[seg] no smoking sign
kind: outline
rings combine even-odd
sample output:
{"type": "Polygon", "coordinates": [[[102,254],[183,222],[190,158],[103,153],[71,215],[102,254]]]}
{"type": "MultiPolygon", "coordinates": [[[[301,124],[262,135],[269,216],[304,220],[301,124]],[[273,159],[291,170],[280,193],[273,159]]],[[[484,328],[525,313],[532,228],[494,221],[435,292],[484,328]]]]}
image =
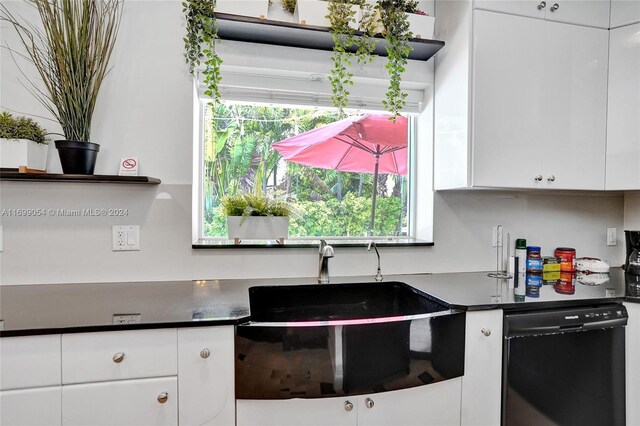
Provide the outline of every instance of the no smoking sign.
{"type": "Polygon", "coordinates": [[[121,176],[138,176],[138,157],[126,157],[121,159],[120,163],[119,174],[121,176]]]}

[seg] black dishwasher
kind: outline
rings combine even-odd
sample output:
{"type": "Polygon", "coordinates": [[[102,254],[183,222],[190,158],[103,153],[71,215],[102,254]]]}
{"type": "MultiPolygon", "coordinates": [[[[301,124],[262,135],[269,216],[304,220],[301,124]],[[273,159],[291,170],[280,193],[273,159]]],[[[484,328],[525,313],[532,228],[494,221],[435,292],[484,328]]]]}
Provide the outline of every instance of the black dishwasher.
{"type": "Polygon", "coordinates": [[[625,425],[625,340],[624,327],[627,323],[627,312],[622,304],[607,304],[577,308],[540,310],[525,312],[505,312],[504,320],[502,407],[502,425],[606,425],[625,425]]]}

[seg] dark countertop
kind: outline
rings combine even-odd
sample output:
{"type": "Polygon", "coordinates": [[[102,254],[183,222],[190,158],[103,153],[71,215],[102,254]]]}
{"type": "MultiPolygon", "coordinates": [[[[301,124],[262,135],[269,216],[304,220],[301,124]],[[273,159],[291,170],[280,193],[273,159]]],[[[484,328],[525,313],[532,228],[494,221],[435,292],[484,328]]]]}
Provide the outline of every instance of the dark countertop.
{"type": "MultiPolygon", "coordinates": [[[[248,288],[257,285],[290,285],[315,283],[315,278],[231,280],[145,282],[0,286],[0,337],[23,335],[85,332],[115,330],[204,326],[237,324],[250,320],[248,288]],[[141,324],[113,325],[113,314],[141,314],[141,324]]],[[[627,295],[627,301],[640,302],[639,293],[628,293],[627,287],[622,269],[612,269],[609,280],[601,285],[590,286],[575,282],[575,294],[570,295],[557,293],[552,286],[542,286],[539,298],[524,297],[524,302],[516,302],[514,291],[506,280],[489,278],[485,272],[386,276],[384,281],[401,281],[429,294],[456,309],[466,310],[528,308],[538,308],[572,304],[585,304],[607,300],[623,301],[627,295]]],[[[332,279],[332,283],[372,281],[372,277],[337,277],[332,279]]]]}

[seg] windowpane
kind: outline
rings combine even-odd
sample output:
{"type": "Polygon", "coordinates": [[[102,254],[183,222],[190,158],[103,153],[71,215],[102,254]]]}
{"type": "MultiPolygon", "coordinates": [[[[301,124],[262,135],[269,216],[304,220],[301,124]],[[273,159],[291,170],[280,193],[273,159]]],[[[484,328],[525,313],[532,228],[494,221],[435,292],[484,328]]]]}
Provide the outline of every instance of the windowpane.
{"type": "MultiPolygon", "coordinates": [[[[335,170],[337,162],[329,163],[330,156],[343,154],[328,146],[317,158],[306,159],[307,165],[298,164],[295,158],[284,159],[272,144],[341,120],[335,110],[324,108],[270,106],[226,102],[218,105],[204,104],[204,150],[203,237],[227,237],[226,220],[219,207],[222,196],[246,193],[266,193],[269,197],[289,201],[294,208],[289,231],[290,237],[312,237],[323,236],[364,237],[370,235],[374,179],[373,166],[364,166],[357,172],[335,170]]],[[[375,217],[373,236],[408,236],[408,188],[409,176],[380,171],[377,182],[375,217]]],[[[404,148],[394,147],[393,161],[407,163],[407,141],[398,141],[404,148]]],[[[362,112],[348,111],[349,117],[362,116],[362,112]]],[[[374,155],[367,152],[371,157],[370,165],[375,164],[374,155]]],[[[355,145],[349,148],[358,150],[363,148],[355,145]]],[[[392,156],[391,151],[381,156],[392,156]]]]}

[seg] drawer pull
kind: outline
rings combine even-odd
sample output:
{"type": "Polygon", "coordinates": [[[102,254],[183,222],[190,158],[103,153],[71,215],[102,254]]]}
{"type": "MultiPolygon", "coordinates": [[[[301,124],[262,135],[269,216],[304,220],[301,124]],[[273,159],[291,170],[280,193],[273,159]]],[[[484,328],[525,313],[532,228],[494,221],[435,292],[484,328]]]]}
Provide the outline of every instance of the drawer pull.
{"type": "Polygon", "coordinates": [[[344,406],[345,411],[349,412],[353,410],[353,404],[349,401],[345,401],[344,406]]]}
{"type": "Polygon", "coordinates": [[[112,360],[113,358],[113,362],[118,364],[122,362],[124,359],[125,355],[123,352],[119,352],[115,354],[114,353],[112,360]]]}
{"type": "Polygon", "coordinates": [[[482,327],[481,332],[484,336],[489,337],[491,334],[491,330],[487,328],[483,328],[482,327]]]}
{"type": "Polygon", "coordinates": [[[205,348],[201,350],[200,353],[201,358],[206,359],[210,357],[210,350],[207,348],[205,348]]]}
{"type": "Polygon", "coordinates": [[[369,409],[373,408],[374,406],[375,405],[373,400],[369,398],[366,398],[365,401],[365,406],[369,409]]]}
{"type": "Polygon", "coordinates": [[[159,403],[163,404],[167,402],[168,398],[168,393],[166,392],[162,392],[162,393],[158,395],[157,400],[159,403]]]}

